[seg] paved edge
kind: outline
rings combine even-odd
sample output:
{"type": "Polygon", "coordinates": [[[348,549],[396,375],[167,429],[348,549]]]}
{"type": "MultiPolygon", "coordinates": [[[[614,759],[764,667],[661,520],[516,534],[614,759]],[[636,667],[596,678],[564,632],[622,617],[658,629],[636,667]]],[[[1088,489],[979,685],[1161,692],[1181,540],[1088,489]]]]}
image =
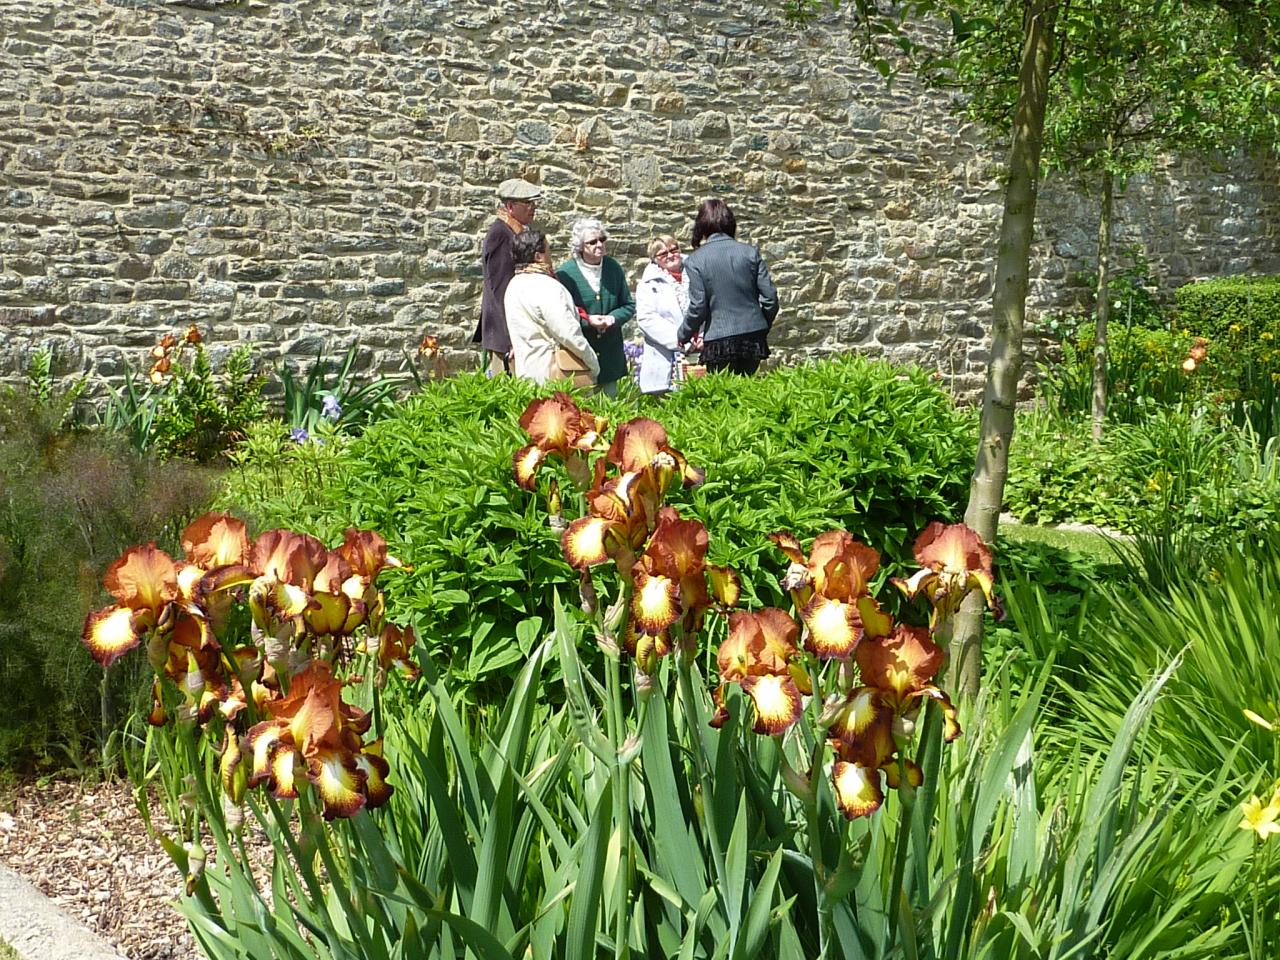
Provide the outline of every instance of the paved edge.
{"type": "Polygon", "coordinates": [[[121,954],[81,923],[68,915],[19,874],[10,868],[0,864],[0,938],[10,944],[24,960],[126,960],[121,954]]]}

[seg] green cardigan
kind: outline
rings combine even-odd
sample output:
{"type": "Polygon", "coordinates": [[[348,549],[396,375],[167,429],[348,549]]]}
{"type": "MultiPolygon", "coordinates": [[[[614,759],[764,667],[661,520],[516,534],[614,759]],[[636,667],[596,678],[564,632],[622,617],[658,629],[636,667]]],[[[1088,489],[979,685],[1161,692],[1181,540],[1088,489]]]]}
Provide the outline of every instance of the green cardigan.
{"type": "Polygon", "coordinates": [[[588,341],[599,357],[600,371],[597,381],[601,385],[615,382],[627,374],[627,363],[623,347],[624,340],[622,328],[635,314],[635,306],[623,269],[613,258],[607,256],[603,259],[599,294],[593,292],[576,261],[571,259],[560,266],[556,276],[570,293],[576,307],[582,308],[589,314],[608,314],[615,319],[614,325],[602,332],[597,331],[584,321],[582,329],[588,341]]]}

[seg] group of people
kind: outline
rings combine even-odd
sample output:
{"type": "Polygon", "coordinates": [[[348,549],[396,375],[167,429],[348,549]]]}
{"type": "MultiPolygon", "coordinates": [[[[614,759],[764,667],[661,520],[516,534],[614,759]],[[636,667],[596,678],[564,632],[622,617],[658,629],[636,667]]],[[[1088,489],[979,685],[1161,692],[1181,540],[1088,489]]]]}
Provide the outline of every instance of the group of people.
{"type": "Polygon", "coordinates": [[[735,213],[721,198],[709,198],[700,204],[691,235],[692,252],[686,257],[674,235],[658,235],[648,244],[648,260],[633,296],[622,266],[606,253],[609,235],[599,218],[581,218],[571,225],[571,256],[555,269],[550,242],[533,224],[541,194],[538,186],[517,177],[499,185],[497,216],[482,241],[483,289],[479,324],[473,339],[489,352],[491,374],[509,373],[539,382],[568,378],[616,396],[618,382],[627,372],[624,329],[634,317],[644,340],[637,379],[643,393],[660,395],[672,390],[681,354],[697,350],[707,370],[752,374],[768,354],[767,335],[779,310],[777,291],[757,247],[737,242],[735,213]]]}

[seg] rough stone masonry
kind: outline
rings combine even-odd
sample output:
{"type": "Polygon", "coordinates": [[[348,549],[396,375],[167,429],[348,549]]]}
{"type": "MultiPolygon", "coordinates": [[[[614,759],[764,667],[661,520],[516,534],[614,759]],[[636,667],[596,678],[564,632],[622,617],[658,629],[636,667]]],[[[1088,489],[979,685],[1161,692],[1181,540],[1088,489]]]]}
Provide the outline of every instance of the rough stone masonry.
{"type": "MultiPolygon", "coordinates": [[[[953,115],[949,96],[901,80],[890,88],[853,51],[853,23],[840,12],[802,29],[783,22],[781,0],[657,2],[434,0],[0,0],[0,379],[18,379],[36,348],[51,348],[58,373],[119,377],[126,368],[145,369],[145,350],[161,333],[196,322],[206,329],[216,354],[249,340],[264,359],[334,357],[358,340],[364,368],[393,371],[425,332],[437,334],[454,368],[468,365],[479,298],[478,238],[493,214],[494,186],[518,174],[544,186],[540,222],[566,257],[569,221],[580,214],[600,215],[612,231],[614,255],[632,267],[655,232],[687,236],[698,200],[719,193],[737,207],[741,237],[762,245],[782,292],[783,308],[773,340],[783,360],[851,350],[921,363],[967,394],[982,382],[1005,149],[953,115]]],[[[1196,276],[1280,269],[1280,196],[1275,165],[1234,157],[1215,163],[1172,160],[1131,183],[1116,207],[1120,243],[1140,243],[1168,286],[1196,276]]],[[[1097,203],[1065,181],[1044,186],[1031,288],[1032,316],[1074,304],[1082,289],[1073,277],[1095,259],[1097,203]]]]}

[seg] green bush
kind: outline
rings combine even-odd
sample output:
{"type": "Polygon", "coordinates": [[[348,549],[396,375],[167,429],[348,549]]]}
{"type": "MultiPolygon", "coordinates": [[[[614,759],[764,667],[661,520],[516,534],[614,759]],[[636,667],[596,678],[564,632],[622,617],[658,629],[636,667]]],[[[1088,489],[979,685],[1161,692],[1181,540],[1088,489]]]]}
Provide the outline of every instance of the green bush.
{"type": "MultiPolygon", "coordinates": [[[[1182,364],[1194,342],[1194,338],[1181,331],[1113,324],[1109,327],[1108,350],[1108,417],[1115,421],[1133,424],[1155,407],[1170,406],[1198,396],[1204,391],[1204,374],[1184,371],[1182,364]]],[[[1091,413],[1093,362],[1096,328],[1092,322],[1078,327],[1069,339],[1062,341],[1062,360],[1041,366],[1039,377],[1039,391],[1049,409],[1064,416],[1091,413]]]]}
{"type": "Polygon", "coordinates": [[[235,443],[242,439],[248,426],[261,420],[267,409],[262,393],[266,378],[255,372],[251,349],[247,343],[231,352],[221,373],[214,372],[202,338],[194,325],[181,338],[167,333],[150,352],[154,362],[145,380],[128,370],[121,388],[112,388],[100,416],[101,426],[110,433],[125,437],[137,453],[154,455],[162,459],[179,458],[205,464],[220,460],[235,443]]]}
{"type": "Polygon", "coordinates": [[[1209,342],[1206,366],[1222,401],[1242,400],[1274,404],[1275,385],[1280,375],[1280,276],[1222,278],[1184,285],[1175,292],[1178,326],[1193,336],[1205,337],[1209,342]]]}
{"type": "Polygon", "coordinates": [[[1062,418],[1031,410],[1019,417],[1011,452],[1005,505],[1021,521],[1041,523],[1077,522],[1094,523],[1128,532],[1179,530],[1184,536],[1205,544],[1229,543],[1280,532],[1280,441],[1265,441],[1247,427],[1233,427],[1221,412],[1205,408],[1156,408],[1143,420],[1111,429],[1095,444],[1087,417],[1062,418]]]}
{"type": "Polygon", "coordinates": [[[159,464],[136,455],[122,438],[103,433],[67,432],[60,406],[21,391],[0,397],[0,686],[7,692],[0,702],[0,769],[22,769],[49,761],[78,763],[85,750],[119,720],[140,688],[141,675],[127,669],[113,670],[106,700],[101,697],[102,674],[78,640],[87,611],[103,605],[98,583],[102,569],[126,547],[161,535],[175,538],[183,523],[209,499],[213,485],[204,471],[183,463],[159,464]]]}
{"type": "MultiPolygon", "coordinates": [[[[516,420],[539,389],[521,380],[468,375],[437,383],[401,403],[397,412],[354,438],[329,437],[324,444],[281,442],[279,432],[255,431],[227,477],[221,504],[264,526],[288,524],[329,541],[349,525],[378,529],[414,571],[387,589],[394,617],[418,621],[431,648],[449,654],[454,676],[470,683],[505,677],[527,656],[535,637],[550,621],[549,599],[557,589],[572,595],[578,578],[562,559],[557,534],[546,525],[545,504],[514,485],[511,456],[527,439],[516,420]]],[[[915,536],[930,519],[956,519],[966,492],[974,455],[972,422],[924,374],[851,357],[750,378],[712,376],[692,382],[661,405],[646,399],[591,397],[584,403],[616,424],[645,413],[666,425],[673,444],[707,472],[704,486],[672,495],[680,510],[716,531],[713,560],[738,567],[748,595],[766,604],[783,600],[776,581],[778,555],[765,536],[784,527],[805,538],[832,527],[844,527],[884,554],[889,567],[904,559],[915,536]]]]}

